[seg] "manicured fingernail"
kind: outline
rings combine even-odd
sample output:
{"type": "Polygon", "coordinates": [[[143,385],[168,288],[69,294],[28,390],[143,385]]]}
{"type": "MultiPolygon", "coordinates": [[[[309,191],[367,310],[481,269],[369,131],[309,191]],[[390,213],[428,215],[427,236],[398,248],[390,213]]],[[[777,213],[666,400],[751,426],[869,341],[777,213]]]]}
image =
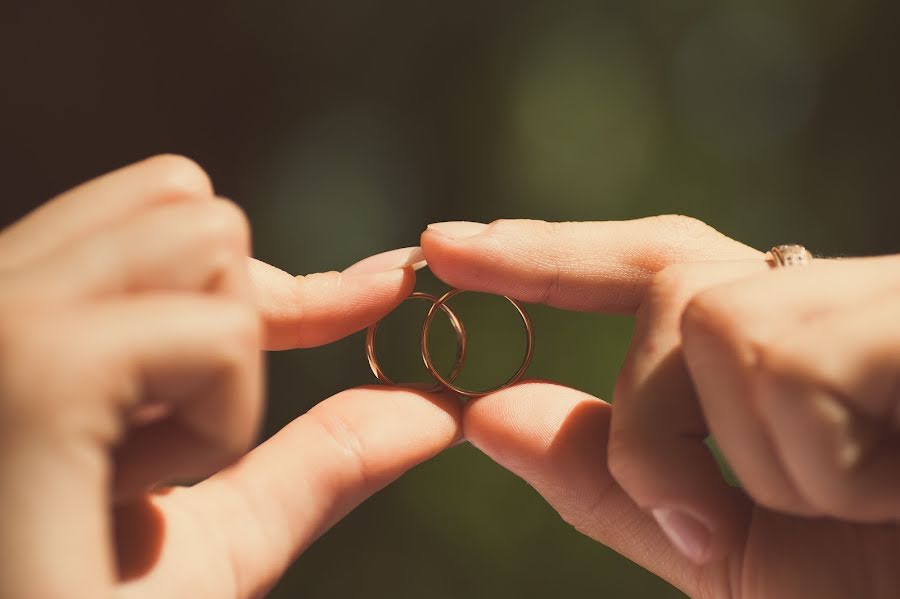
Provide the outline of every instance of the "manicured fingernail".
{"type": "Polygon", "coordinates": [[[424,254],[419,246],[393,250],[372,256],[360,261],[344,270],[344,274],[369,274],[385,272],[393,270],[412,267],[417,270],[425,265],[424,254]]]}
{"type": "Polygon", "coordinates": [[[692,515],[677,509],[660,508],[654,509],[651,513],[666,535],[676,548],[691,561],[700,564],[706,561],[709,549],[711,534],[707,527],[692,515]]]}
{"type": "Polygon", "coordinates": [[[482,232],[487,228],[486,224],[474,222],[462,221],[452,221],[429,224],[427,229],[455,240],[460,240],[475,236],[482,232]]]}

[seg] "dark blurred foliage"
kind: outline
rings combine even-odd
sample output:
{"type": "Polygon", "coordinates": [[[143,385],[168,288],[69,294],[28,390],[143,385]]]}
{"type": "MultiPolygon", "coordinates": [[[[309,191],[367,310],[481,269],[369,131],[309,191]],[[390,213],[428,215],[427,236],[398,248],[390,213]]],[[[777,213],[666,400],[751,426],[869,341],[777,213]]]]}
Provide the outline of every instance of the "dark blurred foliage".
{"type": "MultiPolygon", "coordinates": [[[[454,219],[488,221],[500,217],[590,220],[631,218],[658,213],[687,213],[759,248],[795,240],[828,255],[898,252],[900,107],[900,4],[886,0],[684,0],[680,2],[545,0],[436,3],[407,0],[307,2],[48,2],[19,0],[0,4],[0,224],[9,223],[49,197],[91,176],[157,152],[191,155],[211,173],[219,192],[242,204],[253,220],[257,256],[296,273],[342,268],[371,253],[413,244],[427,222],[454,219]]],[[[273,597],[568,597],[679,596],[660,580],[566,527],[529,487],[465,445],[431,461],[371,500],[317,543],[289,572],[273,597]]],[[[567,383],[608,398],[631,329],[628,319],[533,308],[539,342],[532,374],[567,383]]],[[[370,381],[359,335],[324,348],[271,356],[269,434],[339,389],[370,381]]],[[[464,314],[468,328],[500,327],[515,345],[517,330],[486,304],[464,314]]],[[[381,352],[415,363],[410,339],[386,331],[381,352]]],[[[508,364],[485,354],[472,377],[488,380],[508,364]]],[[[439,287],[426,276],[424,288],[439,287]]]]}

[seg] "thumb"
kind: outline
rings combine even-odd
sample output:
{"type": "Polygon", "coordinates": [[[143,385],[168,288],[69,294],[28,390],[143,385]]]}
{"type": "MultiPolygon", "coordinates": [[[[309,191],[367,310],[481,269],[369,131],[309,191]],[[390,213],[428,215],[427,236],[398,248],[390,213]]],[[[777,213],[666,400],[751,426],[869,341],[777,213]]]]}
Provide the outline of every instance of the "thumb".
{"type": "Polygon", "coordinates": [[[495,461],[522,478],[543,496],[565,521],[587,536],[605,545],[658,575],[690,595],[724,596],[727,589],[731,558],[700,566],[683,557],[668,540],[652,517],[637,506],[611,476],[607,466],[607,455],[611,410],[610,405],[585,393],[556,384],[531,381],[520,384],[468,403],[464,408],[463,423],[466,438],[495,461]]]}

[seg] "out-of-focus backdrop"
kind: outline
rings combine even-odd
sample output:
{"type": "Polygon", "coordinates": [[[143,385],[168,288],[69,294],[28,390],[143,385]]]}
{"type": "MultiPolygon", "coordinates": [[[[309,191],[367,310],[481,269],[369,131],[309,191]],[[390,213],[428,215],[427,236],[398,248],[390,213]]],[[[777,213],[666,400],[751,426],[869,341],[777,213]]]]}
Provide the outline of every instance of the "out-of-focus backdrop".
{"type": "MultiPolygon", "coordinates": [[[[257,256],[294,273],[340,269],[371,253],[414,244],[427,222],[456,219],[487,221],[502,217],[584,220],[622,219],[661,213],[689,213],[758,248],[795,240],[828,255],[898,252],[900,107],[900,4],[887,0],[580,1],[576,0],[252,2],[193,0],[143,2],[11,0],[0,4],[0,224],[7,224],[56,193],[94,175],[161,151],[191,155],[210,172],[220,193],[238,201],[252,218],[257,256]]],[[[464,445],[418,468],[353,513],[297,561],[272,597],[675,597],[680,595],[657,578],[568,528],[528,486],[464,445]]],[[[631,331],[628,318],[533,309],[539,343],[532,372],[608,398],[631,331]]],[[[267,435],[335,391],[371,381],[358,335],[325,348],[271,355],[267,435]]],[[[460,299],[460,313],[475,336],[467,381],[489,385],[515,364],[521,346],[516,321],[497,300],[460,299]]],[[[417,306],[409,304],[386,324],[379,350],[394,371],[414,372],[417,306]]],[[[441,289],[426,274],[422,288],[441,289]]]]}

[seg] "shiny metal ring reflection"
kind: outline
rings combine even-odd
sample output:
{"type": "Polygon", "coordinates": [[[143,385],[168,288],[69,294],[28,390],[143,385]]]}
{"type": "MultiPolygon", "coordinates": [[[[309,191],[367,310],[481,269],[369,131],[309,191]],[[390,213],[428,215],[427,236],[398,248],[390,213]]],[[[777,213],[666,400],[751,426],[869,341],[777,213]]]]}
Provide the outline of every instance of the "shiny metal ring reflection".
{"type": "MultiPolygon", "coordinates": [[[[441,305],[440,309],[448,316],[456,336],[456,357],[453,368],[446,378],[440,377],[435,377],[439,382],[433,386],[425,389],[426,392],[438,392],[445,389],[445,384],[441,381],[446,380],[452,383],[459,375],[465,362],[467,347],[467,339],[464,327],[455,313],[447,305],[441,305]]],[[[385,373],[378,362],[375,350],[375,341],[376,333],[381,320],[368,328],[366,339],[366,352],[369,365],[374,375],[384,384],[420,388],[420,385],[412,384],[398,384],[391,380],[385,373]]],[[[438,301],[438,297],[422,292],[415,292],[405,299],[418,299],[430,301],[433,309],[438,301]]],[[[429,367],[429,371],[433,377],[436,371],[429,367]]]]}
{"type": "Polygon", "coordinates": [[[520,367],[506,382],[499,386],[485,391],[474,391],[461,388],[453,383],[454,378],[445,378],[435,369],[431,356],[428,342],[431,325],[438,310],[443,310],[450,299],[465,291],[460,289],[452,289],[436,300],[429,310],[424,321],[421,336],[421,348],[423,361],[430,374],[445,388],[458,394],[470,398],[477,398],[506,388],[518,382],[524,375],[532,361],[534,348],[534,336],[533,325],[531,320],[521,303],[507,296],[503,296],[516,310],[524,325],[527,339],[526,352],[520,367]]]}

